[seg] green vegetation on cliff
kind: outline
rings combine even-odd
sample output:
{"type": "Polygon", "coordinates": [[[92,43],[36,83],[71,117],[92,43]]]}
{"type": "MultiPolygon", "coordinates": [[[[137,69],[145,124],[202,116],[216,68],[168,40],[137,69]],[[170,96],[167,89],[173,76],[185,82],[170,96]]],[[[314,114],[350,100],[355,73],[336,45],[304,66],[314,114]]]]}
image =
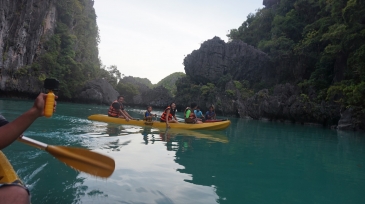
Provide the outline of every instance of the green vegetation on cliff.
{"type": "Polygon", "coordinates": [[[166,87],[165,88],[169,91],[172,96],[175,96],[177,90],[176,85],[176,81],[180,78],[184,77],[185,75],[185,73],[180,72],[177,72],[173,73],[164,78],[155,85],[154,85],[155,87],[160,86],[166,87]]]}
{"type": "Polygon", "coordinates": [[[133,97],[134,96],[143,92],[149,89],[153,86],[150,80],[146,78],[142,78],[130,76],[126,76],[119,80],[119,81],[116,87],[116,90],[122,95],[126,98],[132,99],[133,97]]]}
{"type": "Polygon", "coordinates": [[[100,62],[98,56],[98,44],[99,40],[98,29],[96,22],[96,15],[93,6],[93,1],[87,0],[57,0],[55,3],[57,12],[56,27],[53,35],[48,38],[44,36],[41,43],[44,45],[44,51],[40,56],[36,57],[34,63],[18,70],[17,74],[24,76],[37,77],[41,81],[48,77],[54,77],[60,80],[60,95],[64,97],[70,98],[74,97],[79,87],[89,80],[105,74],[105,70],[100,68],[100,62]]]}
{"type": "MultiPolygon", "coordinates": [[[[185,74],[181,72],[176,72],[166,77],[156,84],[152,84],[150,80],[146,78],[142,78],[130,76],[126,76],[120,79],[118,83],[115,87],[116,89],[119,93],[127,98],[132,98],[137,95],[147,91],[150,91],[154,88],[161,86],[165,88],[169,91],[169,95],[173,96],[176,92],[176,86],[175,84],[178,79],[184,76],[185,76],[185,74]]],[[[115,80],[115,77],[110,77],[115,80]]],[[[109,70],[110,75],[112,75],[109,70]]]]}
{"type": "Polygon", "coordinates": [[[264,8],[260,9],[254,14],[250,14],[245,22],[237,29],[231,30],[228,36],[231,40],[239,39],[268,53],[275,68],[277,83],[297,83],[304,91],[315,90],[317,94],[317,101],[326,100],[332,100],[339,103],[344,107],[356,107],[365,110],[365,29],[365,2],[358,0],[340,0],[336,1],[318,0],[273,0],[264,8]]]}

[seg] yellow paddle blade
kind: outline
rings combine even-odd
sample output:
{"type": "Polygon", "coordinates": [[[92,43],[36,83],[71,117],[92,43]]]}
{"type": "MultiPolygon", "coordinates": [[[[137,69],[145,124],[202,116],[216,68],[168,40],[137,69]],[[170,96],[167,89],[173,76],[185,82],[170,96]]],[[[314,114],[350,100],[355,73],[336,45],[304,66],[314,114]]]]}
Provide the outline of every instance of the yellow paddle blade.
{"type": "Polygon", "coordinates": [[[48,152],[58,159],[63,162],[67,165],[77,170],[88,173],[95,176],[107,178],[112,174],[115,168],[115,163],[113,159],[104,155],[85,149],[72,147],[59,146],[47,145],[46,151],[48,152]]]}

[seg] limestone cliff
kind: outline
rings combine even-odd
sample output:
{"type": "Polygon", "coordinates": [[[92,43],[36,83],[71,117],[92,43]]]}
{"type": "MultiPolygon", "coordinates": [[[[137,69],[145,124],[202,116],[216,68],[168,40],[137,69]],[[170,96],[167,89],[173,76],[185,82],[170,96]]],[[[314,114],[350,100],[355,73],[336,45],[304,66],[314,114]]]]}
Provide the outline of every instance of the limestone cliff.
{"type": "Polygon", "coordinates": [[[213,39],[205,41],[198,50],[195,50],[184,59],[185,72],[195,81],[198,81],[202,83],[218,83],[224,75],[230,75],[233,80],[247,80],[252,83],[256,83],[262,81],[270,82],[272,76],[272,72],[270,68],[269,59],[265,53],[241,41],[237,40],[227,43],[226,43],[218,37],[214,37],[213,39]]]}
{"type": "Polygon", "coordinates": [[[100,68],[97,45],[98,41],[98,33],[96,23],[96,16],[93,7],[93,0],[34,0],[30,1],[26,0],[16,0],[12,1],[4,0],[0,0],[0,91],[4,93],[15,92],[19,94],[39,93],[42,89],[42,81],[47,77],[52,77],[60,79],[60,90],[59,94],[65,98],[71,98],[75,95],[74,91],[86,82],[96,77],[100,68]]]}
{"type": "Polygon", "coordinates": [[[56,8],[53,1],[47,1],[39,0],[29,1],[25,0],[21,1],[17,0],[14,1],[0,0],[0,73],[0,90],[3,91],[16,90],[22,92],[39,92],[41,83],[37,83],[36,78],[23,78],[21,81],[14,78],[15,72],[20,68],[26,65],[32,64],[40,54],[44,51],[41,39],[45,40],[54,32],[56,16],[56,8]]]}
{"type": "Polygon", "coordinates": [[[207,107],[211,104],[215,104],[219,112],[230,115],[237,114],[239,107],[235,101],[240,97],[235,92],[232,87],[241,86],[245,83],[246,88],[250,88],[254,85],[271,85],[275,80],[275,76],[271,68],[270,61],[267,55],[263,52],[238,40],[226,43],[217,36],[204,42],[198,50],[195,50],[184,59],[185,70],[187,77],[177,80],[177,88],[176,101],[180,104],[188,105],[192,102],[198,102],[204,110],[207,107]]]}
{"type": "Polygon", "coordinates": [[[338,126],[339,129],[349,129],[354,130],[365,129],[365,114],[359,115],[359,111],[351,110],[347,110],[341,111],[340,105],[334,101],[318,100],[319,92],[311,88],[305,90],[297,85],[286,83],[284,84],[276,83],[276,77],[272,70],[270,61],[266,54],[238,40],[227,43],[216,37],[203,43],[199,49],[194,51],[184,59],[184,63],[187,76],[180,79],[176,82],[177,88],[176,101],[178,105],[186,106],[192,102],[197,102],[204,111],[212,104],[216,105],[217,112],[226,115],[237,115],[241,117],[249,117],[255,119],[264,119],[285,121],[289,121],[299,123],[315,123],[327,126],[338,126]]]}

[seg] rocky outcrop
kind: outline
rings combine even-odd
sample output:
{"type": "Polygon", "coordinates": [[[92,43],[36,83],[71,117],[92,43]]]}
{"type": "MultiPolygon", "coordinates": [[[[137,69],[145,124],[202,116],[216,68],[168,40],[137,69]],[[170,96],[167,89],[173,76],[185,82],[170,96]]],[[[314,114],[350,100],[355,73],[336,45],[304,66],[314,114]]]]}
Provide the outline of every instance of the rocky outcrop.
{"type": "Polygon", "coordinates": [[[302,94],[298,87],[290,84],[276,85],[271,95],[267,89],[264,89],[258,92],[253,96],[240,102],[240,116],[248,116],[254,119],[259,119],[266,118],[272,120],[284,120],[301,123],[316,123],[326,125],[335,125],[339,118],[339,106],[323,101],[319,104],[314,102],[306,95],[302,94]]]}
{"type": "Polygon", "coordinates": [[[42,85],[37,78],[22,77],[21,79],[14,77],[19,68],[23,67],[30,64],[44,51],[42,42],[44,42],[54,31],[55,25],[56,11],[55,6],[53,1],[49,1],[35,0],[31,1],[23,0],[13,0],[15,1],[0,0],[0,73],[0,90],[5,91],[14,91],[30,93],[39,93],[42,87],[42,85]]]}
{"type": "Polygon", "coordinates": [[[361,111],[357,111],[352,108],[347,108],[349,109],[342,110],[341,113],[341,117],[339,121],[338,122],[338,126],[337,126],[339,130],[365,130],[365,114],[361,111]]]}
{"type": "Polygon", "coordinates": [[[228,74],[235,80],[247,80],[253,83],[257,83],[261,81],[268,83],[273,80],[273,76],[272,69],[270,69],[269,58],[265,53],[239,40],[235,40],[231,42],[226,43],[217,36],[212,39],[204,42],[198,50],[195,50],[184,59],[185,72],[195,81],[198,81],[202,83],[218,83],[224,75],[228,76],[228,74]]]}
{"type": "MultiPolygon", "coordinates": [[[[238,111],[239,117],[249,117],[255,119],[263,119],[287,121],[302,123],[313,123],[322,124],[327,126],[336,125],[340,117],[340,106],[333,102],[322,101],[318,103],[316,94],[314,89],[308,88],[308,95],[304,94],[300,88],[296,85],[288,84],[290,83],[275,85],[275,74],[271,68],[269,57],[261,51],[238,40],[226,43],[217,37],[203,43],[199,49],[194,51],[184,59],[185,70],[188,78],[178,81],[178,101],[183,103],[196,102],[207,107],[211,104],[215,104],[218,112],[224,113],[226,115],[235,115],[238,111]],[[274,87],[271,92],[267,89],[262,89],[262,84],[265,87],[274,87]],[[255,88],[257,92],[253,94],[255,88]]],[[[344,128],[357,129],[353,126],[349,126],[355,124],[354,119],[349,116],[345,113],[340,123],[339,128],[344,128]]],[[[276,1],[266,1],[266,4],[274,5],[276,1]]]]}
{"type": "Polygon", "coordinates": [[[350,109],[347,109],[342,112],[341,113],[341,117],[338,123],[338,129],[341,130],[355,130],[355,127],[353,119],[353,111],[350,107],[350,109]]]}
{"type": "Polygon", "coordinates": [[[114,101],[116,100],[119,94],[106,80],[102,79],[96,79],[85,84],[84,87],[78,92],[80,93],[76,99],[79,102],[92,103],[109,105],[114,101]]]}
{"type": "MultiPolygon", "coordinates": [[[[226,116],[231,115],[235,115],[238,109],[237,98],[226,93],[227,92],[216,87],[212,84],[205,85],[199,84],[194,83],[189,76],[178,79],[176,84],[177,88],[177,93],[175,99],[176,104],[179,109],[184,109],[192,103],[196,103],[200,106],[202,111],[207,111],[209,106],[213,104],[215,106],[217,113],[226,116]]],[[[226,90],[232,91],[236,91],[234,85],[230,82],[226,85],[226,90]]]]}
{"type": "Polygon", "coordinates": [[[164,108],[172,102],[174,101],[173,97],[172,97],[167,89],[162,86],[159,86],[152,89],[147,90],[133,97],[133,103],[129,104],[136,105],[145,106],[150,105],[154,107],[164,108]]]}

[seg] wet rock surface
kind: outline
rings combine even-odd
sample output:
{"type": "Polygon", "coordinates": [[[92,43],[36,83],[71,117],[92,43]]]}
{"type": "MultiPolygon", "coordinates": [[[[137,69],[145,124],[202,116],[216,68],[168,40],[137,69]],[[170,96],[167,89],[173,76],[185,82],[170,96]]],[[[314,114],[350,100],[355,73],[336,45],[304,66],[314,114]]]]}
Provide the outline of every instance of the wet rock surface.
{"type": "Polygon", "coordinates": [[[117,100],[117,98],[119,94],[106,80],[102,79],[96,79],[85,84],[83,88],[80,89],[80,93],[76,99],[78,102],[91,103],[110,105],[113,101],[117,100]]]}
{"type": "Polygon", "coordinates": [[[339,118],[339,106],[324,102],[318,103],[313,102],[309,97],[301,93],[297,86],[289,84],[284,84],[275,86],[272,94],[266,89],[260,91],[246,100],[242,101],[240,109],[240,115],[244,116],[248,116],[254,119],[259,119],[266,118],[270,120],[287,120],[300,123],[317,123],[325,125],[330,125],[336,122],[339,118]]]}

